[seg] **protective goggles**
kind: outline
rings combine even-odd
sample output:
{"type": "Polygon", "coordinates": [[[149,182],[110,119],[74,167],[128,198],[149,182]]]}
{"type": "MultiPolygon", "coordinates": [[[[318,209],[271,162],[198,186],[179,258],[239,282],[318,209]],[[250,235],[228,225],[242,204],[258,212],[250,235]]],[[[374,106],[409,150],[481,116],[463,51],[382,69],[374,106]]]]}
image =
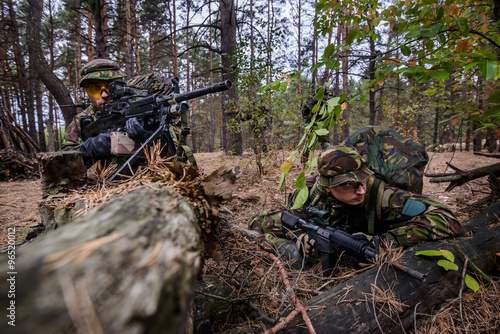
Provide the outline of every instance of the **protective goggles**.
{"type": "Polygon", "coordinates": [[[337,187],[345,191],[354,191],[358,189],[360,187],[366,187],[366,184],[361,182],[349,181],[347,182],[342,184],[338,186],[337,187]]]}
{"type": "Polygon", "coordinates": [[[107,92],[109,95],[109,84],[107,83],[96,83],[92,84],[89,84],[84,86],[85,91],[91,96],[97,97],[100,98],[103,90],[107,92]]]}

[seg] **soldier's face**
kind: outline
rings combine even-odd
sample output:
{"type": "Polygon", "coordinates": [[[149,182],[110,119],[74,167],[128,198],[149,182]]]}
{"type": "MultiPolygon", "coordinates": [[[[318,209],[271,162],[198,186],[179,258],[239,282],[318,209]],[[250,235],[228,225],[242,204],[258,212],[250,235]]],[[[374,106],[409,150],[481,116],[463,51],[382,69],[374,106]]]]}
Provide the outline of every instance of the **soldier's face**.
{"type": "Polygon", "coordinates": [[[332,187],[324,187],[326,191],[327,191],[331,194],[338,200],[349,205],[359,205],[363,203],[366,190],[366,182],[357,182],[351,181],[344,184],[338,186],[332,187]]]}
{"type": "Polygon", "coordinates": [[[111,101],[109,98],[109,85],[110,81],[96,80],[90,80],[86,82],[84,87],[87,94],[89,98],[93,104],[97,109],[102,109],[105,102],[110,103],[111,101]]]}

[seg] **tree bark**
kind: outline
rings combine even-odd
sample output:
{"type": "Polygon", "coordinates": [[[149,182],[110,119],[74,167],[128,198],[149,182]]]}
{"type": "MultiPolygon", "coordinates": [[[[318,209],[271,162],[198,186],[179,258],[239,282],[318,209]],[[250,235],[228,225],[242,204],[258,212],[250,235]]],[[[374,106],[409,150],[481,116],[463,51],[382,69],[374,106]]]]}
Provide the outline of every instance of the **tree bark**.
{"type": "MultiPolygon", "coordinates": [[[[407,329],[412,327],[414,323],[415,313],[424,314],[431,312],[432,308],[450,298],[458,296],[461,287],[462,275],[461,264],[452,245],[456,242],[473,263],[485,272],[496,268],[495,255],[500,246],[500,230],[486,227],[491,223],[498,222],[496,214],[500,209],[500,200],[490,207],[463,224],[465,232],[463,237],[440,242],[430,242],[419,244],[407,250],[402,259],[407,267],[413,268],[428,274],[426,282],[421,282],[398,271],[390,270],[378,272],[378,268],[374,268],[304,303],[304,307],[309,308],[308,314],[317,333],[383,333],[396,333],[403,332],[401,327],[407,329]],[[414,255],[417,251],[445,249],[455,253],[460,270],[454,271],[446,271],[437,265],[437,258],[427,257],[418,257],[414,255]],[[373,284],[384,291],[391,290],[403,305],[400,312],[393,311],[392,317],[388,316],[388,308],[378,303],[374,312],[372,301],[372,288],[373,284]]],[[[297,318],[293,324],[289,326],[285,333],[309,333],[297,318]]]]}
{"type": "MultiPolygon", "coordinates": [[[[42,12],[42,2],[35,0],[29,0],[29,15],[32,21],[27,25],[28,45],[32,51],[30,54],[34,57],[33,62],[36,71],[40,79],[52,94],[59,105],[74,105],[69,91],[61,81],[50,69],[40,45],[41,20],[42,12]]],[[[66,127],[70,124],[76,114],[76,109],[72,107],[61,107],[66,127]]]]}
{"type": "MultiPolygon", "coordinates": [[[[62,227],[16,251],[15,270],[7,268],[7,258],[2,259],[2,273],[17,272],[9,277],[15,277],[15,327],[9,326],[5,320],[0,323],[0,331],[4,333],[64,333],[68,332],[103,333],[183,333],[189,308],[193,297],[194,284],[200,268],[200,227],[190,204],[172,189],[157,190],[140,188],[92,210],[69,224],[62,227]]],[[[2,306],[10,302],[7,292],[0,295],[2,306]]]]}
{"type": "MultiPolygon", "coordinates": [[[[237,24],[236,17],[236,10],[234,0],[220,0],[221,40],[222,65],[223,69],[223,80],[230,80],[235,84],[237,76],[236,73],[237,67],[235,60],[236,34],[236,28],[237,24]]],[[[240,131],[236,130],[230,130],[228,126],[234,123],[239,123],[239,117],[237,117],[237,108],[238,94],[236,89],[232,89],[225,92],[221,93],[223,110],[223,145],[225,153],[239,155],[243,154],[242,136],[240,131]]]]}

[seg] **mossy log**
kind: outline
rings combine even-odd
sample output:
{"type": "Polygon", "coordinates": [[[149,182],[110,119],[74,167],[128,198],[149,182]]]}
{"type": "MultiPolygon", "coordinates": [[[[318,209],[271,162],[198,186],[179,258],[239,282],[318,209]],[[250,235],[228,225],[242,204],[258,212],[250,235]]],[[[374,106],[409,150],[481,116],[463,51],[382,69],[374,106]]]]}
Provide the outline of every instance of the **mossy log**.
{"type": "MultiPolygon", "coordinates": [[[[449,299],[458,297],[462,283],[462,271],[463,265],[452,245],[457,244],[464,253],[485,273],[496,269],[495,256],[500,250],[500,200],[487,209],[463,224],[464,232],[462,237],[438,242],[426,242],[408,249],[402,259],[406,266],[428,274],[425,283],[392,269],[378,271],[380,268],[373,268],[338,286],[307,301],[303,306],[309,309],[308,314],[317,333],[399,333],[412,327],[419,314],[429,314],[433,308],[449,299]],[[455,271],[446,271],[436,264],[440,258],[416,256],[415,252],[423,250],[440,250],[445,249],[455,254],[455,262],[460,268],[455,271]],[[382,303],[380,291],[390,292],[394,303],[390,309],[388,301],[382,303]],[[380,290],[373,295],[375,285],[380,290]],[[398,311],[394,306],[402,307],[398,311]]],[[[309,333],[301,318],[297,317],[282,333],[309,333]]]]}
{"type": "MultiPolygon", "coordinates": [[[[182,196],[170,189],[158,190],[140,188],[96,208],[84,215],[27,245],[16,250],[14,268],[7,268],[7,254],[1,256],[1,273],[14,278],[14,296],[10,296],[3,287],[0,296],[1,305],[15,304],[15,327],[8,324],[9,317],[0,321],[0,333],[184,333],[193,296],[195,281],[200,269],[200,255],[201,251],[200,228],[191,206],[182,196]]],[[[2,277],[2,287],[9,282],[2,277]]]]}

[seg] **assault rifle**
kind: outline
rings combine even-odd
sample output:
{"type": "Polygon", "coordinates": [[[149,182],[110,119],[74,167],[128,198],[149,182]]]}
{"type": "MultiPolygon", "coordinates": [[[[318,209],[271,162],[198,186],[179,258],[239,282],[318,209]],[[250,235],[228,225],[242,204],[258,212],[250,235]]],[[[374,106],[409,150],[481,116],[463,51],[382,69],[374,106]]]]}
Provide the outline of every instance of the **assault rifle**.
{"type": "MultiPolygon", "coordinates": [[[[118,80],[109,84],[109,96],[112,102],[104,105],[103,109],[97,112],[95,122],[89,117],[83,117],[80,122],[82,138],[84,140],[104,132],[124,132],[126,121],[131,118],[138,118],[145,129],[154,130],[152,134],[107,181],[111,181],[126,168],[131,168],[143,152],[145,147],[161,137],[165,138],[168,151],[180,154],[169,131],[170,127],[181,117],[187,114],[189,107],[185,101],[193,99],[209,94],[225,91],[232,87],[232,83],[228,80],[208,87],[180,94],[178,86],[179,78],[173,77],[172,81],[174,92],[168,95],[148,95],[128,86],[126,82],[118,80]]],[[[189,128],[185,134],[183,129],[181,139],[189,134],[189,128]]]]}
{"type": "MultiPolygon", "coordinates": [[[[305,220],[286,211],[282,212],[281,219],[283,226],[291,230],[304,229],[316,242],[320,253],[323,272],[323,276],[330,276],[336,263],[333,254],[339,250],[345,251],[346,253],[360,261],[364,261],[375,258],[378,254],[379,240],[377,236],[373,237],[374,243],[367,240],[360,240],[345,232],[332,227],[326,224],[331,214],[327,211],[318,209],[314,207],[308,207],[305,212],[313,218],[305,220]]],[[[396,268],[401,270],[410,276],[425,282],[426,275],[415,270],[397,265],[396,268]]]]}

